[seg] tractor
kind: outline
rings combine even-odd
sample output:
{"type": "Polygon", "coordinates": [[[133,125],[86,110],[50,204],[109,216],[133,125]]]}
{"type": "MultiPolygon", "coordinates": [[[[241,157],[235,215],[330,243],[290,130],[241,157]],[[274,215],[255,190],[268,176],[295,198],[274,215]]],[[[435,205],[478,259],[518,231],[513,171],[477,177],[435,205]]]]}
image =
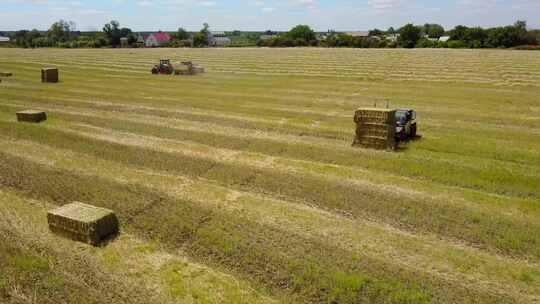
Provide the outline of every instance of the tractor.
{"type": "Polygon", "coordinates": [[[174,73],[174,68],[169,59],[160,59],[160,61],[159,65],[155,65],[151,70],[152,74],[163,74],[170,75],[174,73]]]}
{"type": "Polygon", "coordinates": [[[415,138],[417,134],[417,130],[416,111],[412,109],[397,109],[396,112],[396,140],[401,141],[407,141],[415,138]]]}
{"type": "Polygon", "coordinates": [[[152,69],[152,74],[179,75],[194,75],[204,73],[204,68],[198,66],[194,64],[190,61],[183,62],[179,65],[174,66],[169,59],[161,59],[159,65],[155,65],[152,69]]]}

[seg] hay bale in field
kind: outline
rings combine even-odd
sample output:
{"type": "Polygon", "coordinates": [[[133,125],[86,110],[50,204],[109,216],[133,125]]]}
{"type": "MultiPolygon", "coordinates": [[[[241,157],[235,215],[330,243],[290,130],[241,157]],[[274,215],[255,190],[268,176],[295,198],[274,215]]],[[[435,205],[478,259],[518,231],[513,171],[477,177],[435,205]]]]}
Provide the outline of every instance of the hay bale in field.
{"type": "Polygon", "coordinates": [[[78,202],[74,202],[55,209],[48,212],[47,217],[50,230],[58,234],[74,240],[84,242],[96,246],[103,240],[109,236],[116,234],[119,230],[119,223],[114,211],[89,205],[78,202]]]}
{"type": "Polygon", "coordinates": [[[366,108],[360,108],[355,112],[354,121],[356,124],[356,136],[352,146],[359,146],[368,148],[381,149],[395,150],[397,146],[395,135],[395,129],[396,125],[395,116],[396,110],[392,109],[366,108]]]}
{"type": "Polygon", "coordinates": [[[20,122],[27,122],[38,123],[46,120],[47,118],[46,113],[42,111],[30,110],[24,110],[26,111],[21,111],[16,113],[17,119],[20,122]]]}
{"type": "Polygon", "coordinates": [[[354,119],[355,123],[363,122],[372,123],[380,123],[384,124],[395,123],[395,117],[396,109],[368,108],[359,108],[355,113],[354,119]]]}
{"type": "Polygon", "coordinates": [[[43,68],[41,71],[41,76],[42,82],[53,83],[57,83],[59,80],[59,72],[57,68],[43,68]]]}
{"type": "Polygon", "coordinates": [[[204,73],[205,71],[206,70],[202,67],[194,65],[192,68],[194,74],[204,73]]]}
{"type": "Polygon", "coordinates": [[[11,77],[13,74],[10,72],[0,72],[0,77],[11,77]]]}
{"type": "Polygon", "coordinates": [[[186,62],[181,62],[181,65],[175,66],[175,75],[194,75],[198,74],[203,73],[205,72],[204,68],[194,64],[190,61],[184,61],[186,62]]]}

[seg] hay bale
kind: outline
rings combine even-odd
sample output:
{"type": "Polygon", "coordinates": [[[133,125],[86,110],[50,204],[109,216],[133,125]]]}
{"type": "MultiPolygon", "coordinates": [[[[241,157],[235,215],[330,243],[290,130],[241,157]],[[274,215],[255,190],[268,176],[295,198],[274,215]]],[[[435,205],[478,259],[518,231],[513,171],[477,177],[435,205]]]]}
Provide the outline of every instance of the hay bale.
{"type": "Polygon", "coordinates": [[[89,205],[78,202],[65,205],[56,209],[49,211],[47,215],[48,224],[51,231],[74,240],[84,242],[96,246],[103,240],[109,236],[116,234],[119,230],[119,225],[118,220],[114,212],[110,210],[89,205]]]}
{"type": "Polygon", "coordinates": [[[356,110],[354,117],[354,121],[356,124],[356,136],[352,146],[359,146],[367,148],[382,149],[395,150],[397,146],[395,135],[395,129],[396,125],[395,116],[396,110],[392,109],[364,108],[356,110]]]}
{"type": "Polygon", "coordinates": [[[41,71],[41,76],[42,82],[53,83],[57,83],[59,80],[59,73],[57,68],[43,68],[41,71]]]}
{"type": "Polygon", "coordinates": [[[355,123],[363,122],[368,123],[375,123],[388,124],[390,123],[395,124],[395,114],[396,110],[394,109],[367,108],[359,108],[355,113],[354,119],[355,123]]]}
{"type": "Polygon", "coordinates": [[[0,77],[11,77],[13,74],[10,72],[0,72],[0,77]]]}
{"type": "Polygon", "coordinates": [[[193,66],[192,70],[194,71],[192,72],[196,74],[203,73],[205,72],[205,69],[202,67],[197,66],[193,66]]]}
{"type": "Polygon", "coordinates": [[[21,111],[16,113],[17,119],[20,122],[26,122],[39,123],[46,120],[47,118],[46,113],[42,111],[30,110],[24,110],[26,111],[21,111]]]}

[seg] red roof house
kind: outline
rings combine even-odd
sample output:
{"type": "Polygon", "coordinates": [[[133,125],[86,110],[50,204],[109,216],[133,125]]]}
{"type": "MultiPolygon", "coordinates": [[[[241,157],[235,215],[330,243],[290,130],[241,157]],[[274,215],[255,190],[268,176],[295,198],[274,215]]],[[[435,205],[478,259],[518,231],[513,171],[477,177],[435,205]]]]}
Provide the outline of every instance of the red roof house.
{"type": "Polygon", "coordinates": [[[169,34],[161,32],[157,32],[157,33],[150,34],[147,38],[145,42],[146,47],[159,47],[170,42],[171,38],[169,34]]]}

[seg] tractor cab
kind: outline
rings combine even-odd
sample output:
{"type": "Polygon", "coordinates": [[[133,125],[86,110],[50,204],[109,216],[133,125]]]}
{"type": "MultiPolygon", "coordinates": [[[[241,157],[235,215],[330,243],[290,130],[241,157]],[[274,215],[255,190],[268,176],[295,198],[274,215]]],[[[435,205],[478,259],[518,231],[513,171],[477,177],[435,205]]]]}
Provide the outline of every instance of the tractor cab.
{"type": "Polygon", "coordinates": [[[160,59],[159,64],[160,65],[155,65],[152,69],[152,74],[164,74],[169,75],[174,73],[174,69],[170,61],[170,59],[160,59]]]}
{"type": "Polygon", "coordinates": [[[412,109],[397,109],[396,112],[396,139],[401,140],[406,140],[413,139],[416,135],[417,128],[416,115],[416,111],[412,109]]]}

